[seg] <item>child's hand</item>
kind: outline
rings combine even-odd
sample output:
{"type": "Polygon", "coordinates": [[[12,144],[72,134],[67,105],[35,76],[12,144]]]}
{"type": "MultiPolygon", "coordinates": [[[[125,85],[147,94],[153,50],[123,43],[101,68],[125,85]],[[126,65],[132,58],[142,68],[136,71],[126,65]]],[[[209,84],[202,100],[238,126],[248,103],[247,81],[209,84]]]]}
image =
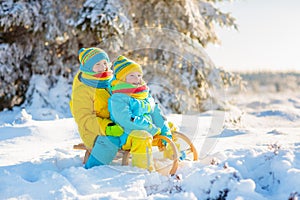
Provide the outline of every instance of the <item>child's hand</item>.
{"type": "Polygon", "coordinates": [[[111,136],[118,137],[122,135],[123,133],[124,132],[122,127],[112,122],[113,123],[109,123],[106,128],[106,134],[107,136],[111,136]]]}

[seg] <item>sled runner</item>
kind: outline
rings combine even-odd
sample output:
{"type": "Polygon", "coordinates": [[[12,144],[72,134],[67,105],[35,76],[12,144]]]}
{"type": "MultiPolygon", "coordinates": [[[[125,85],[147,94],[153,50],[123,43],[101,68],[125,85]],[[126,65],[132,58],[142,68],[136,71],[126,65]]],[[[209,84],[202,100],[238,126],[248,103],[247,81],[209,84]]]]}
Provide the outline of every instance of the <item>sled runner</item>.
{"type": "MultiPolygon", "coordinates": [[[[163,164],[163,166],[157,167],[157,171],[163,174],[167,174],[174,175],[176,172],[181,162],[186,161],[194,161],[198,160],[198,154],[196,148],[192,142],[185,134],[175,130],[172,134],[172,140],[165,136],[159,135],[154,137],[153,142],[155,144],[155,140],[159,140],[164,139],[167,143],[166,148],[157,150],[157,154],[162,153],[166,155],[171,162],[170,164],[163,164]]],[[[121,165],[129,165],[130,161],[130,152],[123,150],[119,150],[115,160],[121,160],[121,165]]],[[[85,154],[83,160],[84,165],[87,160],[91,150],[87,149],[83,143],[78,144],[73,146],[73,149],[85,150],[85,154]]],[[[153,161],[158,163],[158,158],[153,161]]],[[[166,160],[166,158],[161,158],[161,160],[166,160]]],[[[153,148],[157,148],[155,145],[153,148]]]]}

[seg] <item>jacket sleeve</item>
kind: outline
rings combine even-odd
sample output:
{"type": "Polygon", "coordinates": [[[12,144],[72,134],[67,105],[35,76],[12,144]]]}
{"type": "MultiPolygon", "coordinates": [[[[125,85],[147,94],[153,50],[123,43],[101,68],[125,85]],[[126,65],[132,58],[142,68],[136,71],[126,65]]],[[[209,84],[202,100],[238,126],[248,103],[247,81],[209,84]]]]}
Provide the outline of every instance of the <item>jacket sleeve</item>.
{"type": "Polygon", "coordinates": [[[153,135],[159,131],[159,128],[145,118],[144,117],[134,116],[130,108],[130,97],[124,94],[114,94],[110,97],[109,102],[109,108],[112,120],[124,128],[124,131],[128,134],[133,130],[144,130],[148,132],[153,135]]]}
{"type": "Polygon", "coordinates": [[[111,120],[110,119],[97,117],[93,110],[94,110],[93,97],[89,95],[89,94],[84,87],[78,87],[72,99],[72,105],[71,103],[73,116],[80,129],[84,130],[95,137],[98,135],[105,135],[105,131],[107,124],[111,122],[111,120]]]}
{"type": "Polygon", "coordinates": [[[168,132],[170,132],[170,129],[168,124],[167,119],[162,112],[158,104],[156,102],[153,112],[151,114],[152,119],[154,124],[158,127],[161,128],[161,132],[163,135],[168,132]]]}

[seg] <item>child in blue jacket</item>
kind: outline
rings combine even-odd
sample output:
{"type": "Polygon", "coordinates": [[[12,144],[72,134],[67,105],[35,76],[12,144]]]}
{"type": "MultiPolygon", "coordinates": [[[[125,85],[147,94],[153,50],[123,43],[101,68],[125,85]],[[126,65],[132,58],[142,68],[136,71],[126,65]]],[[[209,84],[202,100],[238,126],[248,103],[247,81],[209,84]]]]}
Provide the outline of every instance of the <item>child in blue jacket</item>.
{"type": "Polygon", "coordinates": [[[154,170],[152,151],[152,144],[153,136],[161,134],[170,138],[172,137],[168,123],[161,111],[159,107],[149,93],[149,89],[143,79],[143,74],[141,66],[135,62],[120,55],[114,64],[115,81],[114,79],[111,84],[112,95],[109,100],[109,106],[110,116],[113,121],[124,129],[124,134],[120,137],[122,150],[130,150],[132,158],[132,165],[137,167],[154,170]]]}

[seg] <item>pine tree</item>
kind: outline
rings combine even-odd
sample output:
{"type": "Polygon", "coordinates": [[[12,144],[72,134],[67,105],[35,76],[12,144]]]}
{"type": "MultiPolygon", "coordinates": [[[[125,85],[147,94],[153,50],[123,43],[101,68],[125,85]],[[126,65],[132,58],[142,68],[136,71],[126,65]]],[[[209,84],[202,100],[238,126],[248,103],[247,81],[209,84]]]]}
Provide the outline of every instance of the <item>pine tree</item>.
{"type": "Polygon", "coordinates": [[[55,84],[59,76],[64,76],[68,77],[71,65],[75,65],[77,57],[77,51],[73,50],[78,48],[75,39],[72,26],[67,23],[69,18],[75,17],[76,11],[74,14],[72,9],[78,10],[82,2],[78,1],[74,2],[69,0],[61,2],[62,1],[20,1],[6,0],[0,2],[0,75],[1,79],[0,98],[0,110],[22,104],[25,100],[25,95],[28,89],[30,80],[33,75],[38,74],[44,75],[48,78],[46,81],[50,88],[55,84]]]}

